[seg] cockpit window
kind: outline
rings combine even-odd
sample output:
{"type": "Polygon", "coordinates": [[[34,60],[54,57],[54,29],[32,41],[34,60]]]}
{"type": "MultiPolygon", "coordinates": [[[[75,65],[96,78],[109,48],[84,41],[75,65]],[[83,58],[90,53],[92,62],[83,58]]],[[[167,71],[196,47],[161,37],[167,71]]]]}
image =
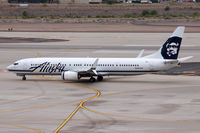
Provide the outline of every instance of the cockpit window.
{"type": "Polygon", "coordinates": [[[12,65],[18,65],[20,63],[15,63],[12,65]]]}

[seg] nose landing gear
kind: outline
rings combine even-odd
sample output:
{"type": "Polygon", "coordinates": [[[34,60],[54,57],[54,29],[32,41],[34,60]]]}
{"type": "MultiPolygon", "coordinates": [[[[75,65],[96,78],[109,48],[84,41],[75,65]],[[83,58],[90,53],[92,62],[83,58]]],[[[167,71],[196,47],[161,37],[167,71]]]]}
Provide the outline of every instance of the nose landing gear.
{"type": "Polygon", "coordinates": [[[22,77],[22,80],[26,80],[26,76],[24,74],[22,77]]]}

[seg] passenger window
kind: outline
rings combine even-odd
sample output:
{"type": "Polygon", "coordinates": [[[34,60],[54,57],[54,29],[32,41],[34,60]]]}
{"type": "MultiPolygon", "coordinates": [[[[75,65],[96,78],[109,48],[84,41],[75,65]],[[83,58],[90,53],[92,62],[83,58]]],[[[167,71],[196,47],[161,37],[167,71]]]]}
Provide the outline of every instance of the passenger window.
{"type": "Polygon", "coordinates": [[[15,63],[12,65],[18,65],[20,63],[15,63]]]}

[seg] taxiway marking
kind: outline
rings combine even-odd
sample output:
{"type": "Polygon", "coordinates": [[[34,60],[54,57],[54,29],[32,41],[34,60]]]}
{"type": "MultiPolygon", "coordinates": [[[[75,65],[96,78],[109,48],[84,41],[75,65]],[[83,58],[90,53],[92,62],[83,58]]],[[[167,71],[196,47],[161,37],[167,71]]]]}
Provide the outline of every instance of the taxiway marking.
{"type": "Polygon", "coordinates": [[[40,131],[36,129],[30,128],[28,127],[15,124],[1,123],[0,124],[0,125],[4,125],[17,127],[22,128],[29,130],[30,130],[40,133],[45,133],[42,131],[40,131]]]}
{"type": "Polygon", "coordinates": [[[118,114],[108,113],[101,112],[86,108],[87,107],[82,106],[82,108],[88,111],[95,113],[104,115],[109,116],[118,117],[132,119],[146,120],[151,121],[165,122],[174,123],[185,123],[196,124],[200,124],[200,123],[198,120],[197,122],[193,121],[186,121],[172,120],[166,120],[162,119],[150,118],[140,117],[134,116],[122,115],[118,114]]]}
{"type": "MultiPolygon", "coordinates": [[[[93,90],[97,92],[96,96],[86,99],[87,100],[82,100],[80,104],[78,106],[67,119],[63,122],[61,126],[60,125],[58,129],[57,127],[57,130],[53,133],[58,133],[63,126],[74,116],[77,111],[81,108],[88,111],[104,115],[118,117],[130,119],[130,118],[132,119],[136,119],[152,121],[166,122],[175,123],[185,123],[200,124],[200,122],[186,121],[171,120],[167,120],[151,118],[147,118],[134,116],[130,116],[117,114],[105,113],[89,109],[83,106],[84,103],[92,99],[96,98],[100,96],[100,92],[96,89],[85,86],[79,84],[71,83],[67,83],[73,85],[75,85],[76,86],[85,88],[93,90]]],[[[152,89],[135,90],[135,92],[146,91],[151,90],[168,89],[170,88],[160,88],[154,89],[156,88],[152,89]]],[[[108,96],[112,95],[123,94],[120,92],[118,93],[114,93],[102,95],[104,96],[108,96]]],[[[40,76],[34,76],[36,77],[46,79],[52,79],[52,78],[40,76]]],[[[181,88],[179,87],[172,87],[175,88],[181,88]]],[[[184,86],[187,87],[192,87],[190,86],[184,86]]],[[[128,93],[126,92],[125,92],[123,93],[128,93]]],[[[197,86],[196,84],[195,86],[197,86]]]]}
{"type": "MultiPolygon", "coordinates": [[[[162,119],[150,118],[143,117],[133,116],[123,115],[111,113],[106,113],[97,111],[87,108],[83,106],[82,107],[82,108],[88,111],[95,113],[109,116],[118,117],[132,119],[146,120],[151,121],[167,122],[172,123],[185,123],[196,124],[200,124],[200,121],[190,121],[174,120],[166,120],[162,119]]],[[[146,91],[159,90],[170,89],[179,88],[183,88],[183,86],[178,86],[179,87],[163,88],[158,88],[148,89],[136,90],[124,92],[111,93],[103,95],[102,94],[102,98],[104,96],[108,96],[122,94],[133,92],[141,92],[146,91]]],[[[193,85],[191,86],[184,86],[185,87],[195,87],[193,86],[199,87],[199,85],[193,85]]]]}
{"type": "Polygon", "coordinates": [[[50,105],[39,106],[27,107],[15,109],[6,110],[2,111],[0,111],[0,114],[8,113],[12,112],[21,111],[33,109],[49,108],[51,107],[62,106],[68,104],[74,104],[79,102],[81,101],[74,101],[70,102],[62,103],[58,104],[50,105]]]}
{"type": "Polygon", "coordinates": [[[80,108],[83,108],[83,104],[88,101],[99,97],[101,93],[96,89],[89,87],[78,84],[73,83],[69,83],[69,84],[80,87],[86,88],[92,90],[96,92],[96,95],[92,97],[81,101],[79,105],[77,107],[70,115],[58,128],[54,131],[54,133],[58,133],[61,129],[62,128],[66,125],[66,124],[75,114],[80,108]]]}
{"type": "MultiPolygon", "coordinates": [[[[64,121],[54,132],[54,133],[58,133],[66,124],[75,114],[80,108],[83,108],[84,110],[84,108],[83,104],[88,101],[99,97],[101,95],[100,91],[99,91],[96,89],[89,87],[78,84],[73,83],[69,83],[67,82],[68,84],[72,84],[71,85],[80,87],[92,90],[96,92],[96,95],[90,98],[88,98],[84,100],[82,100],[78,106],[76,108],[69,116],[68,118],[64,120],[64,121]]],[[[33,76],[44,79],[53,79],[51,78],[42,76],[38,76],[34,75],[33,76]]]]}

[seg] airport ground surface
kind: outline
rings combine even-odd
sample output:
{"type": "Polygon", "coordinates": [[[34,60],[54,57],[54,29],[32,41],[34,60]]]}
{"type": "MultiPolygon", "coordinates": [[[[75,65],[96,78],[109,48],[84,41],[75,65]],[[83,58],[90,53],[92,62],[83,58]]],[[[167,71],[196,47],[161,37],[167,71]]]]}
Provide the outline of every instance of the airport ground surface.
{"type": "MultiPolygon", "coordinates": [[[[170,33],[81,33],[75,32],[71,33],[57,32],[0,32],[1,37],[5,39],[0,45],[0,86],[0,133],[51,133],[61,128],[60,132],[65,133],[69,132],[84,133],[88,132],[103,133],[119,133],[123,132],[132,133],[200,133],[200,77],[196,76],[180,75],[176,76],[164,75],[155,75],[151,74],[138,76],[124,77],[106,77],[103,82],[90,83],[85,79],[79,82],[72,82],[62,81],[59,76],[53,77],[28,76],[26,81],[23,81],[12,73],[5,71],[6,66],[21,58],[38,57],[36,56],[63,57],[136,57],[141,49],[145,49],[145,55],[149,54],[157,50],[167,39],[170,33]],[[41,41],[17,43],[6,43],[5,37],[18,37],[33,38],[56,39],[63,39],[68,41],[41,41]],[[62,127],[63,121],[67,123],[62,127]]],[[[200,62],[200,46],[199,39],[200,33],[186,33],[184,36],[180,57],[193,55],[195,57],[190,62],[200,62]]]]}

